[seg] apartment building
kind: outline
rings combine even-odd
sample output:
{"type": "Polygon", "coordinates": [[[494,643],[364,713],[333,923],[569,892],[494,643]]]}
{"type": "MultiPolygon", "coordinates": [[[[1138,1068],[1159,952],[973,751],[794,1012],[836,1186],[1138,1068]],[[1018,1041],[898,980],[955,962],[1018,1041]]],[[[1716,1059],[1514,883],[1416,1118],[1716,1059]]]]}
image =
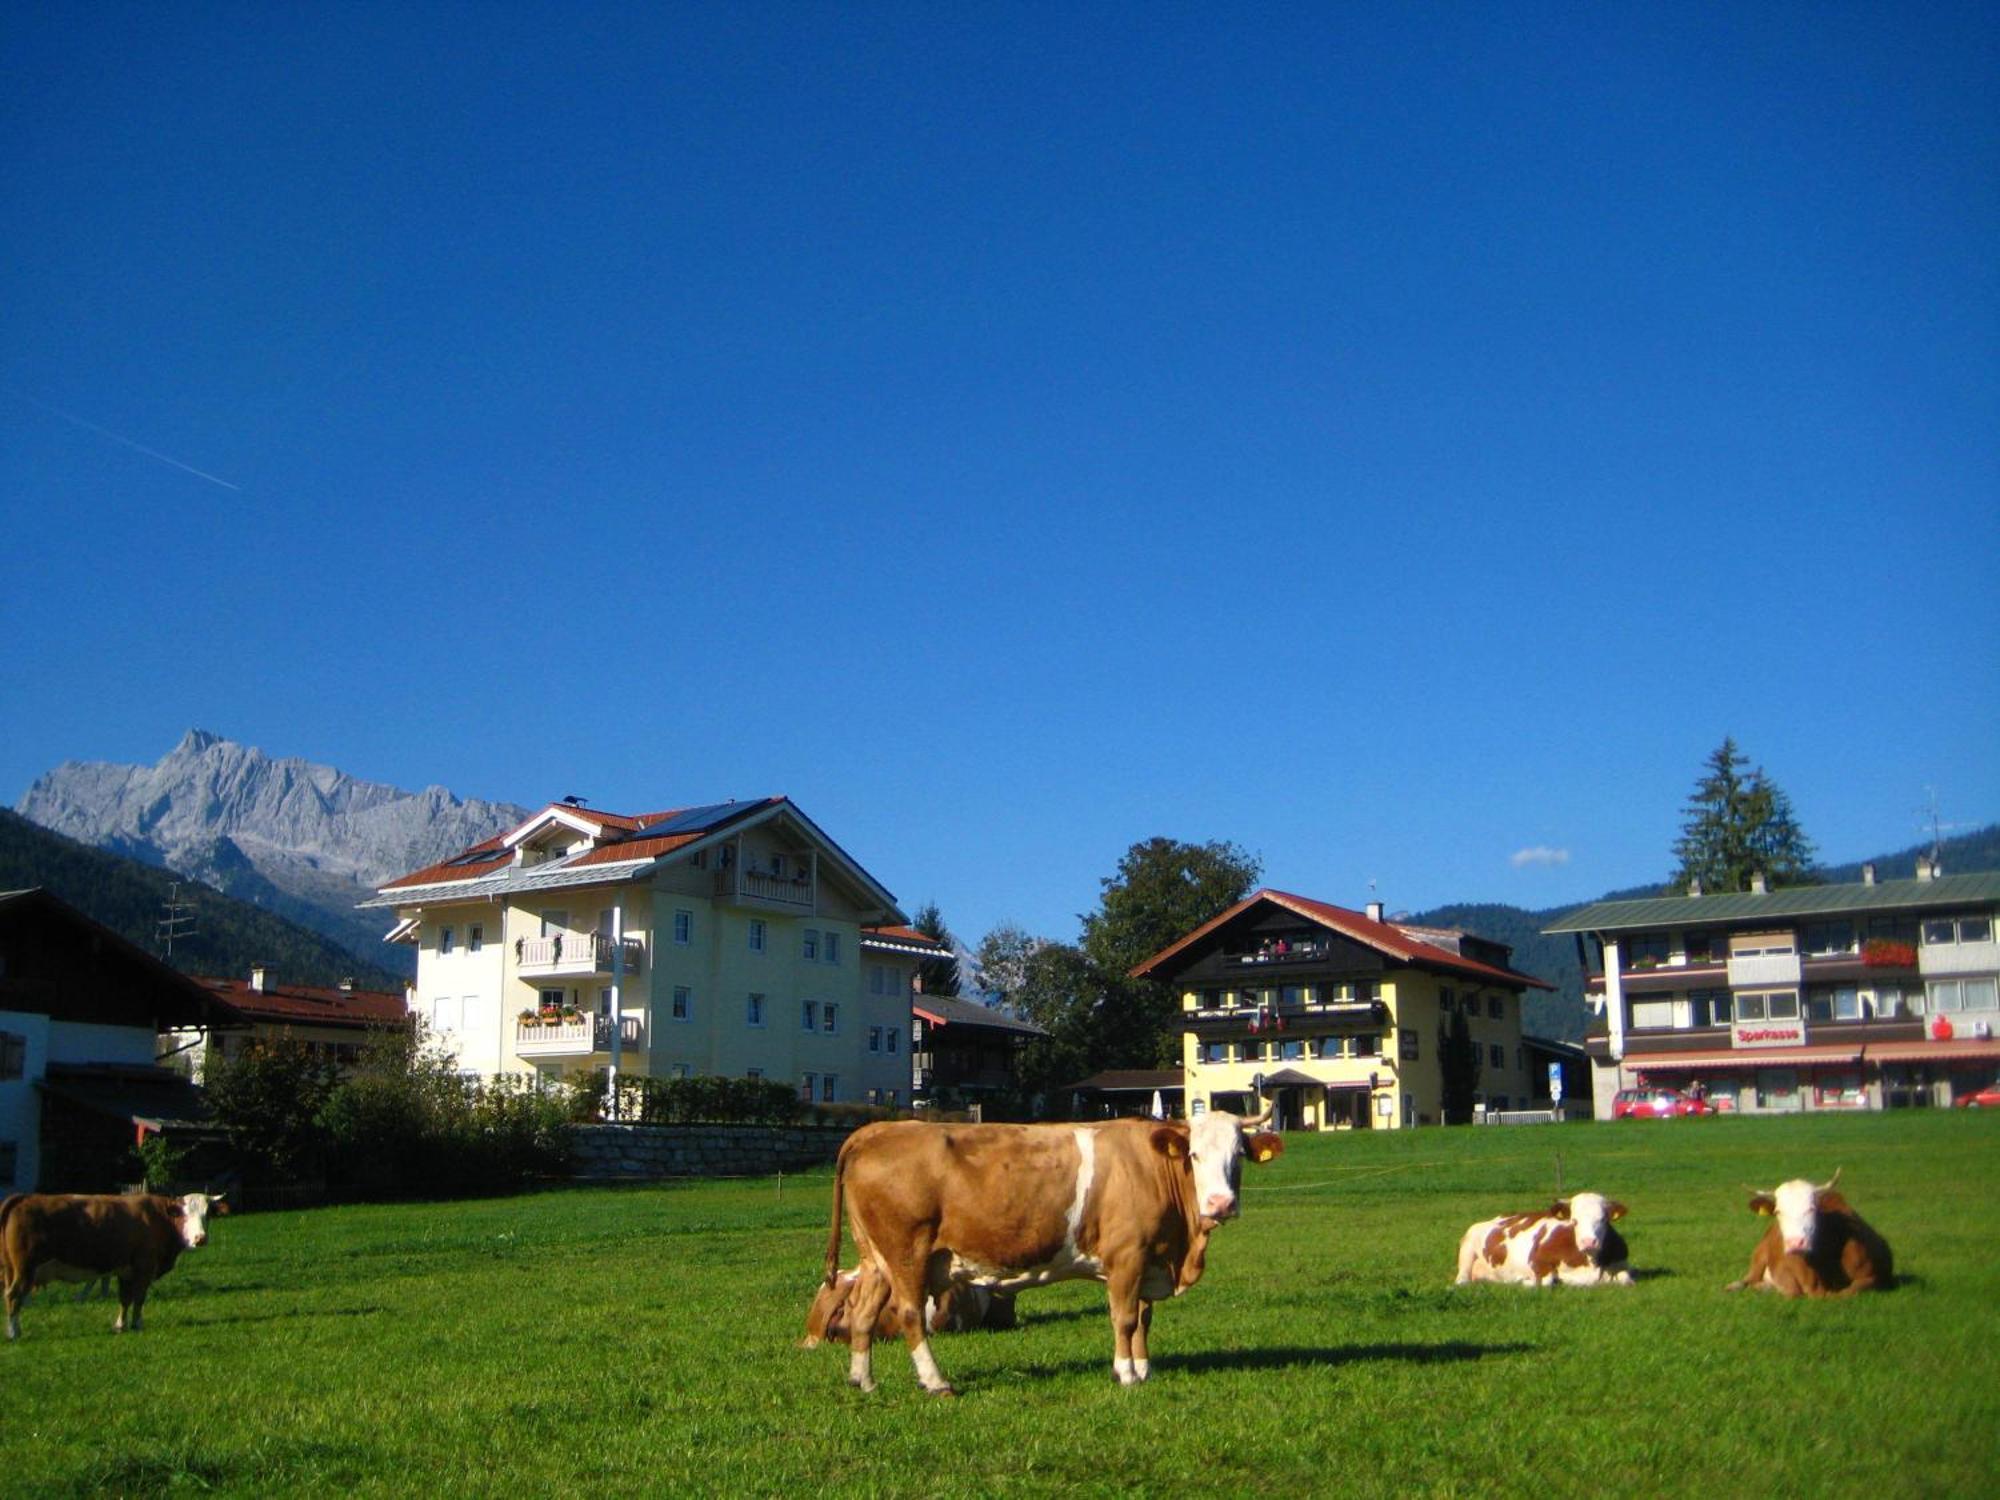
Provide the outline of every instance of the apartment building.
{"type": "Polygon", "coordinates": [[[1274,889],[1256,892],[1134,969],[1134,976],[1158,979],[1178,991],[1183,1017],[1183,1071],[1188,1112],[1194,1116],[1214,1107],[1243,1113],[1272,1103],[1281,1129],[1405,1128],[1440,1120],[1443,1095],[1440,1055],[1441,1028],[1462,1014],[1481,1061],[1475,1103],[1488,1111],[1526,1107],[1537,1086],[1523,1048],[1521,1005],[1526,990],[1551,987],[1511,968],[1511,949],[1464,932],[1386,921],[1380,902],[1358,912],[1274,889]]]}
{"type": "Polygon", "coordinates": [[[2000,873],[1946,876],[1926,859],[1913,878],[1879,881],[1870,866],[1859,883],[1596,903],[1574,911],[1544,930],[1576,935],[1586,974],[1586,999],[1596,1013],[1587,1038],[1596,1115],[1607,1119],[1617,1090],[1647,1084],[1701,1090],[1717,1108],[1747,1113],[1874,1109],[1949,1104],[1991,1081],[2000,1065],[2000,945],[1995,939],[2000,873]]]}
{"type": "Polygon", "coordinates": [[[551,1078],[602,1067],[647,1076],[743,1075],[787,1081],[815,1101],[909,1102],[909,1008],[914,973],[929,950],[884,887],[787,798],[778,796],[632,816],[602,812],[569,802],[551,804],[512,830],[383,886],[365,906],[394,910],[390,940],[415,944],[419,960],[413,1007],[470,1074],[537,1073],[551,1078]]]}

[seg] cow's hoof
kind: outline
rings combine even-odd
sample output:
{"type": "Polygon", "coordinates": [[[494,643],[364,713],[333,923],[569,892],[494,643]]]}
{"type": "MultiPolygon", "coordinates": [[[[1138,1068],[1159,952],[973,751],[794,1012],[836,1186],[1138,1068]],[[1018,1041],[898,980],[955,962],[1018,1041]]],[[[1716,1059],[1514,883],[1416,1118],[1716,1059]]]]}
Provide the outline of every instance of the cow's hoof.
{"type": "Polygon", "coordinates": [[[872,1380],[857,1380],[850,1377],[848,1384],[865,1394],[873,1392],[876,1388],[876,1383],[872,1380]]]}
{"type": "Polygon", "coordinates": [[[950,1398],[956,1397],[959,1393],[949,1384],[929,1389],[929,1394],[937,1397],[950,1398]]]}

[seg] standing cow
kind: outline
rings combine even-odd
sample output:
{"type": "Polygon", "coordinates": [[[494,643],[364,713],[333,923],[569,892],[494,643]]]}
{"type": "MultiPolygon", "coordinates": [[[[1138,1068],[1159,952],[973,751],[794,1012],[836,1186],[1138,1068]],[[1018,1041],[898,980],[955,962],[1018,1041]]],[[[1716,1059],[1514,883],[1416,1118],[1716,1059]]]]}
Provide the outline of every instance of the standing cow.
{"type": "Polygon", "coordinates": [[[1774,1219],[1755,1247],[1746,1276],[1724,1288],[1774,1290],[1787,1297],[1851,1296],[1868,1289],[1891,1289],[1895,1283],[1889,1244],[1835,1190],[1840,1170],[1823,1186],[1801,1179],[1789,1180],[1770,1192],[1752,1189],[1749,1205],[1754,1213],[1774,1219]]]}
{"type": "Polygon", "coordinates": [[[1626,1206],[1595,1193],[1580,1193],[1540,1210],[1499,1217],[1471,1225],[1461,1239],[1455,1285],[1486,1280],[1537,1286],[1631,1284],[1626,1243],[1613,1224],[1627,1214],[1626,1206]]]}
{"type": "Polygon", "coordinates": [[[911,1121],[873,1123],[851,1135],[838,1156],[824,1280],[836,1284],[844,1211],[863,1261],[881,1274],[861,1281],[848,1306],[851,1384],[872,1391],[871,1344],[881,1308],[893,1304],[922,1387],[937,1395],[953,1394],[932,1356],[922,1316],[926,1297],[957,1285],[976,1285],[1007,1293],[1072,1278],[1105,1281],[1115,1343],[1114,1373],[1122,1385],[1145,1381],[1150,1371],[1147,1339],[1153,1302],[1183,1292],[1201,1276],[1207,1239],[1217,1224],[1237,1214],[1242,1160],[1268,1161],[1281,1153],[1281,1138],[1260,1132],[1270,1112],[1250,1120],[1214,1110],[1191,1123],[1127,1120],[1087,1125],[950,1125],[911,1121]]]}
{"type": "Polygon", "coordinates": [[[196,1193],[177,1198],[155,1195],[13,1195],[0,1202],[0,1289],[4,1289],[8,1340],[19,1338],[19,1310],[35,1287],[54,1281],[89,1282],[103,1275],[118,1278],[120,1308],[113,1331],[140,1331],[144,1300],[151,1284],[172,1268],[182,1250],[204,1245],[208,1215],[229,1212],[223,1198],[196,1193]]]}

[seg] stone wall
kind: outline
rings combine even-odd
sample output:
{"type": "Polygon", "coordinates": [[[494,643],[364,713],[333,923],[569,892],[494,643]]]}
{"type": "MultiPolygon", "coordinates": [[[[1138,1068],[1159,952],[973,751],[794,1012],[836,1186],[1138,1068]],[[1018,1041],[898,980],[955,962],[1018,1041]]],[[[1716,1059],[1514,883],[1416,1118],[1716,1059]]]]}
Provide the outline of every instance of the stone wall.
{"type": "Polygon", "coordinates": [[[789,1127],[746,1125],[644,1126],[598,1124],[575,1127],[572,1134],[572,1177],[585,1181],[641,1180],[676,1177],[761,1176],[831,1164],[851,1127],[842,1126],[789,1127]]]}

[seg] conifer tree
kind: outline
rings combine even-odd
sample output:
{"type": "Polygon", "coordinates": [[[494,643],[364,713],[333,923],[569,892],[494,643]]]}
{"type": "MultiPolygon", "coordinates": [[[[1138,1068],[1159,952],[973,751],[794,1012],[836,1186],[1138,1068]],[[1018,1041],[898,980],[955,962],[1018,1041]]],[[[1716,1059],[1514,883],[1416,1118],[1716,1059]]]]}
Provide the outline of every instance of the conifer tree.
{"type": "Polygon", "coordinates": [[[1761,766],[1753,769],[1732,738],[1727,737],[1705,762],[1706,771],[1686,805],[1681,834],[1672,850],[1679,863],[1670,883],[1685,890],[1698,880],[1704,893],[1748,891],[1753,875],[1763,874],[1770,888],[1811,882],[1815,849],[1798,824],[1788,796],[1767,778],[1761,766]]]}

